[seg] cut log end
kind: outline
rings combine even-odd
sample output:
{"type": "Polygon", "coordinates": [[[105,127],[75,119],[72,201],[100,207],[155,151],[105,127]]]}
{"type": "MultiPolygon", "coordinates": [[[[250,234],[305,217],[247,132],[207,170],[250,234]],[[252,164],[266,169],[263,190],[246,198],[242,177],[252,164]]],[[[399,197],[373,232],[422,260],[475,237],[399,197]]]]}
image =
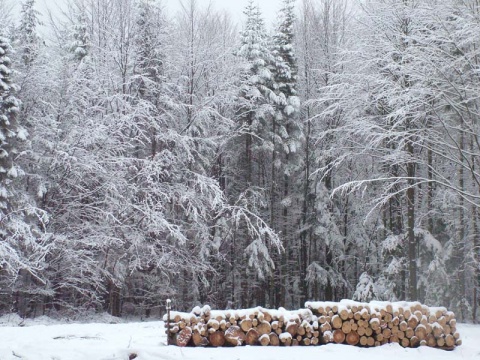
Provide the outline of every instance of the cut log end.
{"type": "Polygon", "coordinates": [[[245,340],[245,335],[241,328],[237,326],[230,326],[225,332],[225,340],[228,345],[235,346],[242,346],[245,340]]]}
{"type": "Polygon", "coordinates": [[[346,337],[344,332],[338,329],[333,332],[333,341],[338,344],[340,344],[344,342],[346,337]]]}
{"type": "Polygon", "coordinates": [[[224,333],[220,331],[218,331],[211,333],[209,336],[209,341],[212,346],[216,347],[220,347],[224,346],[225,342],[225,337],[224,333]]]}
{"type": "Polygon", "coordinates": [[[346,336],[346,340],[347,344],[352,345],[354,345],[353,346],[358,344],[360,340],[360,337],[358,333],[354,331],[350,331],[346,336]]]}
{"type": "Polygon", "coordinates": [[[270,342],[270,346],[278,346],[280,345],[280,341],[278,335],[276,333],[272,332],[269,334],[270,342]]]}
{"type": "Polygon", "coordinates": [[[256,345],[258,342],[259,336],[260,336],[257,330],[252,328],[253,329],[248,330],[248,331],[245,338],[245,343],[248,345],[256,345]]]}
{"type": "Polygon", "coordinates": [[[270,338],[268,334],[264,334],[260,336],[259,341],[262,346],[268,346],[270,343],[270,338]]]}

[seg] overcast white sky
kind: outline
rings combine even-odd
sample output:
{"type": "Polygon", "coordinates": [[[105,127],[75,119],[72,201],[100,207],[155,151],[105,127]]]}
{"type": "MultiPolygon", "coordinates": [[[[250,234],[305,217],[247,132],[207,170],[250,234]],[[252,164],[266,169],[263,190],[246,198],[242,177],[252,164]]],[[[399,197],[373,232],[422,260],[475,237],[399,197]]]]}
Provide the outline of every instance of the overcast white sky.
{"type": "MultiPolygon", "coordinates": [[[[217,9],[227,9],[232,15],[235,20],[240,22],[243,21],[243,10],[249,0],[197,0],[200,4],[205,5],[211,1],[217,9]]],[[[270,25],[275,20],[279,7],[280,9],[281,0],[256,0],[260,7],[264,16],[267,25],[270,25]]],[[[47,13],[46,8],[53,9],[63,4],[65,0],[37,0],[38,10],[44,15],[47,13]]],[[[175,13],[180,8],[179,4],[179,0],[163,0],[163,1],[170,13],[175,13]]],[[[20,0],[10,0],[13,2],[20,2],[20,0]]]]}

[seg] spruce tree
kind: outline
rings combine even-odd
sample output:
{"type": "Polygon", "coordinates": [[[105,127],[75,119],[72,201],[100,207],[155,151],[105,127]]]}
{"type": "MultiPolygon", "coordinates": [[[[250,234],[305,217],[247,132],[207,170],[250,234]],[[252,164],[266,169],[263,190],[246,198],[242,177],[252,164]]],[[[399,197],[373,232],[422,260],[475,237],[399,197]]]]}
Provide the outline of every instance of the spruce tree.
{"type": "MultiPolygon", "coordinates": [[[[264,212],[260,215],[265,219],[269,218],[268,207],[255,205],[259,199],[264,198],[266,191],[269,187],[269,183],[265,183],[265,178],[262,169],[268,168],[271,155],[272,134],[271,129],[271,119],[273,115],[272,99],[276,96],[272,85],[273,77],[271,70],[273,58],[268,45],[269,40],[259,8],[250,0],[244,11],[246,18],[244,28],[240,35],[240,47],[236,53],[243,65],[239,81],[239,90],[236,99],[236,109],[238,126],[242,135],[238,139],[238,150],[235,160],[234,185],[229,187],[230,197],[234,199],[243,198],[251,212],[264,212]]],[[[244,263],[237,264],[237,259],[233,259],[232,271],[240,281],[242,295],[238,296],[239,291],[235,291],[235,298],[239,298],[242,306],[250,306],[244,295],[251,291],[248,286],[256,286],[254,275],[243,271],[250,267],[244,263]]],[[[231,253],[239,253],[245,249],[249,251],[255,249],[247,232],[240,231],[237,235],[231,253]]],[[[256,266],[265,265],[259,280],[264,282],[266,275],[270,275],[273,267],[271,262],[259,261],[256,266]]],[[[260,302],[273,303],[272,299],[259,300],[260,302]]]]}
{"type": "Polygon", "coordinates": [[[76,61],[80,62],[87,56],[88,56],[90,44],[90,37],[87,26],[87,20],[85,12],[80,12],[77,16],[77,21],[73,27],[73,40],[69,50],[73,53],[73,57],[76,61]]]}
{"type": "Polygon", "coordinates": [[[279,156],[285,156],[281,161],[284,175],[290,176],[294,170],[294,164],[298,165],[298,161],[294,157],[301,145],[302,131],[302,127],[299,120],[300,102],[297,91],[297,74],[298,70],[297,61],[294,49],[294,44],[295,0],[284,0],[283,5],[279,13],[277,30],[273,37],[273,51],[274,62],[272,72],[274,76],[274,81],[275,91],[277,95],[276,100],[276,113],[275,117],[277,138],[279,141],[278,148],[279,156]]]}
{"type": "Polygon", "coordinates": [[[47,220],[47,215],[42,211],[36,208],[32,200],[25,192],[20,181],[23,177],[17,158],[20,153],[20,142],[27,140],[27,131],[19,123],[20,101],[16,98],[15,94],[18,89],[12,79],[13,72],[11,68],[11,48],[6,37],[0,34],[0,269],[4,270],[0,274],[0,288],[5,289],[5,296],[0,300],[7,302],[1,305],[7,305],[11,311],[17,312],[22,316],[28,315],[32,308],[28,306],[33,302],[33,298],[40,295],[46,284],[41,278],[40,273],[43,269],[45,256],[49,249],[47,244],[48,236],[41,229],[47,220]]]}
{"type": "MultiPolygon", "coordinates": [[[[297,267],[296,262],[291,260],[299,257],[298,248],[293,242],[293,228],[299,224],[299,209],[295,209],[294,197],[300,195],[292,190],[295,175],[299,172],[300,165],[299,150],[301,145],[302,131],[299,119],[300,102],[297,93],[297,61],[294,50],[294,44],[295,0],[284,0],[278,15],[277,27],[272,39],[272,52],[274,60],[272,70],[274,77],[275,105],[275,115],[272,119],[272,128],[274,143],[273,149],[271,200],[272,213],[277,212],[277,220],[272,225],[282,233],[282,238],[286,251],[283,258],[279,260],[283,268],[279,269],[280,277],[286,277],[285,281],[293,288],[294,278],[297,267]]],[[[295,303],[287,304],[289,306],[296,306],[300,303],[295,294],[295,303]]]]}
{"type": "Polygon", "coordinates": [[[282,110],[289,116],[297,112],[299,107],[296,86],[297,88],[297,74],[298,70],[297,61],[294,49],[294,44],[295,0],[283,0],[283,5],[278,15],[278,21],[277,30],[273,37],[273,51],[275,58],[275,68],[274,73],[278,92],[284,96],[285,100],[285,105],[282,110]],[[286,108],[290,106],[293,108],[286,108]]]}
{"type": "Polygon", "coordinates": [[[1,216],[5,216],[9,210],[10,185],[13,178],[17,177],[17,171],[14,165],[14,159],[17,153],[16,146],[16,140],[19,138],[23,139],[26,133],[22,128],[18,126],[16,119],[19,111],[20,101],[14,96],[17,88],[12,79],[11,60],[9,56],[11,49],[8,39],[0,33],[0,206],[1,216]]]}
{"type": "Polygon", "coordinates": [[[27,0],[22,3],[19,32],[19,40],[21,56],[25,66],[30,66],[37,57],[40,45],[40,38],[37,32],[38,25],[41,25],[39,18],[40,13],[35,9],[35,0],[27,0]]]}
{"type": "Polygon", "coordinates": [[[136,73],[139,80],[139,93],[142,98],[148,98],[153,101],[158,96],[159,86],[164,80],[164,63],[165,55],[162,51],[162,38],[165,26],[161,10],[159,6],[155,0],[141,0],[138,5],[138,11],[136,23],[137,31],[135,38],[136,49],[135,68],[136,73]]]}
{"type": "Polygon", "coordinates": [[[254,152],[260,152],[264,149],[271,147],[271,137],[269,119],[273,113],[273,108],[270,100],[275,97],[272,87],[273,76],[271,72],[272,56],[268,46],[268,39],[259,8],[250,1],[245,9],[246,21],[245,27],[241,34],[241,46],[236,54],[246,62],[241,79],[240,93],[237,99],[238,105],[238,112],[241,124],[247,133],[245,143],[246,160],[247,164],[246,179],[247,186],[255,185],[254,174],[254,152]]]}

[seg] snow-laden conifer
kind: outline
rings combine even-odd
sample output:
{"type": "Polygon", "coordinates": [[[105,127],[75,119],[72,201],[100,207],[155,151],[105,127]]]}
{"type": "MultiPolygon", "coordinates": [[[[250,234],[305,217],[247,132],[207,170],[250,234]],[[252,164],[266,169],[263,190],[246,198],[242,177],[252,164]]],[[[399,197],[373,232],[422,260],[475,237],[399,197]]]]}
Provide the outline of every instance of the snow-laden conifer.
{"type": "Polygon", "coordinates": [[[374,281],[370,275],[366,271],[360,275],[360,278],[353,296],[353,300],[364,302],[368,302],[372,300],[378,300],[378,296],[376,287],[374,281]]]}
{"type": "Polygon", "coordinates": [[[300,102],[297,90],[297,77],[298,67],[294,47],[295,0],[284,0],[278,15],[276,32],[273,36],[273,48],[274,64],[273,71],[277,96],[277,107],[279,112],[276,117],[279,137],[282,138],[283,146],[283,150],[286,154],[295,153],[299,150],[302,126],[298,120],[300,108],[300,102]]]}
{"type": "Polygon", "coordinates": [[[17,117],[20,110],[20,103],[15,94],[17,90],[17,86],[13,83],[12,76],[13,75],[11,67],[12,63],[10,57],[11,47],[7,38],[0,32],[0,210],[5,215],[9,209],[9,204],[8,199],[10,195],[11,180],[17,177],[18,171],[14,163],[14,160],[18,153],[17,146],[17,140],[25,140],[27,133],[25,129],[18,125],[17,121],[17,117]]]}
{"type": "Polygon", "coordinates": [[[23,192],[21,179],[24,173],[17,162],[23,143],[27,138],[28,134],[25,128],[20,125],[18,119],[21,104],[16,95],[17,88],[12,79],[13,72],[10,59],[11,49],[8,39],[0,33],[0,267],[3,271],[0,281],[0,286],[4,290],[7,300],[14,290],[19,296],[12,304],[12,309],[18,312],[24,316],[28,311],[29,295],[35,294],[40,295],[41,290],[34,285],[45,285],[41,272],[44,268],[44,262],[45,256],[48,251],[48,240],[49,236],[45,234],[42,228],[48,220],[46,213],[36,208],[30,197],[23,192]]]}
{"type": "Polygon", "coordinates": [[[76,22],[73,27],[72,35],[73,39],[70,46],[70,50],[72,53],[74,59],[78,61],[82,61],[89,53],[90,41],[90,35],[87,26],[88,26],[86,14],[81,10],[76,16],[76,22]]]}
{"type": "Polygon", "coordinates": [[[150,96],[158,94],[158,87],[164,80],[164,76],[165,46],[164,42],[166,27],[166,21],[161,8],[157,1],[153,0],[141,0],[138,4],[136,19],[135,48],[135,71],[138,75],[139,86],[139,90],[142,96],[146,96],[146,92],[150,89],[150,96]]]}
{"type": "Polygon", "coordinates": [[[25,66],[29,66],[36,58],[38,54],[41,42],[40,36],[38,34],[38,26],[41,25],[39,18],[40,13],[35,9],[35,0],[25,0],[22,4],[20,19],[20,25],[18,29],[19,35],[18,33],[19,51],[22,59],[25,66]]]}
{"type": "Polygon", "coordinates": [[[269,41],[259,7],[254,5],[254,1],[250,1],[245,9],[246,22],[243,31],[241,32],[240,47],[236,55],[245,60],[245,67],[242,74],[242,81],[240,93],[238,99],[241,114],[248,132],[260,142],[250,139],[251,144],[247,143],[247,152],[252,152],[254,148],[260,148],[267,149],[271,147],[272,136],[271,131],[270,119],[273,114],[273,108],[272,104],[276,99],[276,95],[273,89],[273,83],[274,79],[271,69],[273,58],[268,45],[269,41]]]}

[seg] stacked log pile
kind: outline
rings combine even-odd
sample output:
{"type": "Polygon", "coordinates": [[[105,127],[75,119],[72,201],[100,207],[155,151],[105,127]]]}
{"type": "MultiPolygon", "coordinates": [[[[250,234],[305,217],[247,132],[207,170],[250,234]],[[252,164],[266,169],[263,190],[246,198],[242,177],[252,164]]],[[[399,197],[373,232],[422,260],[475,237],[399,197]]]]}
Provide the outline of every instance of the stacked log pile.
{"type": "Polygon", "coordinates": [[[341,303],[327,302],[307,302],[305,309],[290,311],[281,308],[277,310],[258,308],[239,310],[211,310],[209,306],[193,308],[192,313],[170,312],[170,320],[164,317],[170,344],[181,346],[211,346],[215,347],[251,345],[272,346],[293,346],[297,345],[308,346],[332,343],[369,347],[378,346],[389,343],[397,343],[404,347],[427,346],[451,350],[462,343],[456,328],[455,315],[444,308],[430,308],[417,302],[410,303],[404,302],[393,303],[381,302],[360,303],[342,299],[341,303]]]}
{"type": "Polygon", "coordinates": [[[389,343],[398,343],[404,347],[428,346],[446,349],[452,349],[456,346],[461,345],[461,340],[459,334],[456,330],[456,321],[454,313],[442,307],[431,308],[416,302],[411,303],[403,302],[394,303],[382,302],[371,302],[367,304],[344,300],[339,303],[317,302],[307,302],[306,306],[319,318],[320,323],[328,323],[331,327],[330,333],[326,333],[329,341],[333,342],[364,346],[377,346],[389,343]]]}

